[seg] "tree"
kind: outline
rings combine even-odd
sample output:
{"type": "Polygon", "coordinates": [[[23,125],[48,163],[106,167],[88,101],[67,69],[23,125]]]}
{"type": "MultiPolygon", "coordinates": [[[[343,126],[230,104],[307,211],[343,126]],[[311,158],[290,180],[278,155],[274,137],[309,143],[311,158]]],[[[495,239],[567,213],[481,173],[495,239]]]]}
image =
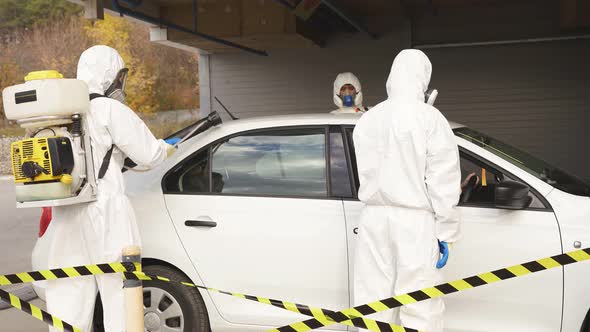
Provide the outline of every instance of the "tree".
{"type": "Polygon", "coordinates": [[[28,71],[37,70],[56,69],[66,77],[75,77],[79,55],[90,45],[90,41],[84,30],[87,23],[83,18],[77,17],[72,17],[69,19],[63,20],[50,25],[38,26],[32,30],[27,32],[21,39],[23,40],[20,45],[21,60],[28,71]]]}
{"type": "Polygon", "coordinates": [[[126,92],[128,97],[127,101],[131,109],[140,112],[151,113],[159,110],[159,103],[156,97],[156,73],[149,58],[145,58],[150,54],[141,54],[144,56],[139,58],[137,53],[130,46],[130,36],[138,32],[136,27],[130,21],[106,14],[104,20],[94,22],[86,27],[86,31],[93,44],[100,44],[110,46],[117,50],[122,57],[129,71],[129,75],[127,83],[126,92]]]}
{"type": "Polygon", "coordinates": [[[79,16],[82,12],[82,7],[64,0],[0,0],[0,31],[5,31],[11,29],[21,28],[26,29],[31,29],[37,25],[45,25],[50,24],[75,16],[79,16]]]}
{"type": "Polygon", "coordinates": [[[150,113],[162,110],[189,109],[198,107],[198,96],[197,55],[149,42],[149,30],[146,25],[115,16],[105,14],[105,20],[89,21],[82,17],[79,6],[71,4],[64,0],[0,0],[0,90],[4,87],[22,82],[24,76],[30,71],[56,69],[67,77],[76,77],[77,62],[82,51],[92,45],[101,44],[110,46],[118,50],[130,71],[127,88],[127,100],[131,108],[138,112],[150,113]],[[1,34],[9,30],[8,37],[1,34]]]}
{"type": "MultiPolygon", "coordinates": [[[[19,68],[17,64],[11,61],[11,59],[5,57],[0,54],[0,87],[10,86],[16,82],[19,72],[19,68]]],[[[4,115],[4,109],[2,104],[0,102],[0,118],[3,123],[5,118],[4,115]]]]}

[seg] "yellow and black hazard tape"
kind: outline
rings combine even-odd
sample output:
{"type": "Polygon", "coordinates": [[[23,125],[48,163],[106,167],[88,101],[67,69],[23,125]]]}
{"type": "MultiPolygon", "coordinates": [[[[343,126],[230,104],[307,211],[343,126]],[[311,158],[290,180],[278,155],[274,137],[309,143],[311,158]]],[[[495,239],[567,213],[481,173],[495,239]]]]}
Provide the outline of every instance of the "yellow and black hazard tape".
{"type": "Polygon", "coordinates": [[[139,265],[131,262],[125,262],[119,263],[96,264],[63,268],[58,268],[46,270],[18,273],[16,274],[0,275],[0,286],[34,282],[35,281],[53,280],[57,279],[77,277],[91,275],[97,275],[124,272],[131,272],[140,270],[139,265]]]}
{"type": "MultiPolygon", "coordinates": [[[[243,294],[224,291],[212,288],[202,286],[186,282],[182,282],[171,280],[165,277],[148,275],[141,272],[123,272],[124,277],[128,279],[136,279],[146,281],[158,281],[178,283],[188,287],[198,288],[248,300],[274,306],[286,310],[305,315],[314,317],[327,323],[331,320],[330,324],[339,317],[334,311],[326,309],[311,307],[306,305],[279,300],[243,294]]],[[[389,323],[380,322],[368,318],[360,317],[356,322],[346,321],[342,323],[351,326],[362,327],[377,332],[419,332],[418,330],[407,328],[389,323]]]]}
{"type": "MultiPolygon", "coordinates": [[[[34,282],[35,281],[53,280],[91,275],[97,275],[139,270],[139,265],[131,262],[124,262],[122,263],[95,264],[65,268],[61,268],[4,275],[0,275],[0,286],[34,282]]],[[[0,298],[11,305],[11,306],[28,314],[35,318],[44,322],[60,331],[69,332],[81,332],[81,330],[35,306],[26,301],[20,299],[12,294],[0,289],[0,298]]]]}
{"type": "Polygon", "coordinates": [[[0,290],[0,299],[8,303],[13,307],[24,312],[37,319],[46,323],[51,326],[60,331],[67,332],[82,332],[79,328],[75,327],[68,323],[50,314],[34,305],[33,305],[26,301],[22,300],[16,296],[1,289],[0,290]]]}
{"type": "MultiPolygon", "coordinates": [[[[316,310],[305,305],[241,294],[228,292],[184,282],[179,282],[170,280],[164,277],[146,275],[140,272],[140,265],[130,262],[124,262],[120,263],[96,264],[36,271],[4,275],[0,275],[0,286],[34,282],[39,281],[52,280],[77,277],[91,275],[97,275],[123,272],[127,279],[152,280],[157,280],[169,282],[176,282],[191,287],[201,288],[220,293],[276,306],[288,310],[322,319],[323,315],[330,317],[332,311],[325,309],[321,309],[324,314],[319,314],[316,310]]],[[[416,332],[412,329],[408,329],[395,325],[381,322],[377,322],[367,318],[363,318],[364,323],[368,325],[377,325],[382,326],[382,329],[372,331],[416,332]]],[[[23,308],[27,309],[30,304],[24,301],[20,300],[20,302],[24,303],[23,308]]],[[[52,326],[52,321],[43,319],[43,320],[52,326]]],[[[48,317],[54,317],[46,312],[44,315],[48,317]]],[[[354,326],[353,322],[346,325],[354,326]]],[[[37,308],[33,312],[38,313],[37,308]]],[[[57,323],[61,321],[56,318],[57,323]]],[[[63,326],[70,326],[68,323],[63,326]]],[[[28,310],[23,311],[30,313],[28,310]]]]}
{"type": "Polygon", "coordinates": [[[362,316],[371,314],[438,297],[489,284],[542,271],[583,261],[590,260],[590,247],[525,263],[476,275],[431,287],[365,304],[342,310],[332,315],[333,321],[315,318],[281,327],[277,329],[270,330],[267,332],[304,332],[337,323],[345,324],[352,321],[356,326],[363,324],[362,316]]]}
{"type": "MultiPolygon", "coordinates": [[[[183,285],[203,289],[270,305],[294,312],[314,317],[310,319],[270,330],[268,332],[303,332],[338,323],[368,329],[372,331],[415,332],[416,330],[365,318],[364,316],[410,304],[493,283],[583,261],[590,260],[590,247],[525,263],[489,272],[484,273],[404,294],[361,305],[335,312],[331,310],[289,302],[242,294],[229,292],[185,282],[178,282],[183,285]]],[[[131,263],[112,263],[108,264],[99,264],[13,274],[9,275],[0,275],[0,285],[6,285],[79,276],[122,272],[126,279],[155,280],[170,282],[177,282],[164,277],[147,275],[139,271],[139,264],[131,263]]]]}

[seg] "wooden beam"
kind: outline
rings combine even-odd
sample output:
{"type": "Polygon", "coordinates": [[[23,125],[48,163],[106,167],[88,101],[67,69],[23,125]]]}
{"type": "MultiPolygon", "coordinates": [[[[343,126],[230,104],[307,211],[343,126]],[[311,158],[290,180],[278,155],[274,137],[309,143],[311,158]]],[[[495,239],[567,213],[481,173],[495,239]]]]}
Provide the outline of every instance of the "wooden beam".
{"type": "MultiPolygon", "coordinates": [[[[143,0],[141,5],[132,9],[135,11],[154,17],[160,17],[160,7],[158,3],[153,0],[143,0]]],[[[119,14],[113,9],[111,0],[96,0],[102,2],[103,7],[114,15],[119,14]]],[[[122,2],[120,3],[124,6],[122,2]]],[[[135,20],[138,21],[140,20],[135,20]]]]}
{"type": "Polygon", "coordinates": [[[294,32],[295,26],[295,16],[291,14],[289,10],[276,2],[271,0],[251,1],[253,0],[242,0],[242,35],[246,36],[264,34],[275,34],[289,32],[294,32]]]}
{"type": "MultiPolygon", "coordinates": [[[[238,37],[227,37],[226,40],[233,42],[252,48],[268,50],[277,49],[293,49],[313,47],[317,47],[313,42],[299,34],[294,33],[290,34],[281,33],[279,34],[267,34],[238,37]]],[[[182,44],[214,53],[230,53],[240,52],[240,50],[215,43],[199,38],[189,34],[172,30],[167,30],[167,40],[171,42],[182,44]]]]}
{"type": "MultiPolygon", "coordinates": [[[[197,1],[197,32],[225,39],[245,46],[254,47],[258,49],[276,49],[308,47],[313,44],[322,45],[325,39],[321,30],[308,27],[304,22],[296,18],[293,11],[273,0],[217,0],[215,1],[197,1]]],[[[171,29],[166,29],[165,39],[162,33],[156,33],[158,43],[168,43],[185,44],[189,47],[214,52],[235,52],[229,47],[213,43],[185,32],[181,32],[171,29]]],[[[179,25],[191,30],[195,29],[192,2],[161,7],[161,18],[165,21],[179,25]]]]}
{"type": "Polygon", "coordinates": [[[188,52],[195,53],[199,51],[199,49],[185,44],[169,40],[168,37],[168,31],[166,28],[154,27],[150,27],[150,41],[156,43],[160,44],[174,48],[183,50],[188,52]]]}
{"type": "Polygon", "coordinates": [[[294,13],[297,17],[305,21],[305,20],[309,19],[321,4],[321,0],[302,0],[295,8],[294,13]]]}
{"type": "MultiPolygon", "coordinates": [[[[197,31],[201,33],[212,35],[218,37],[233,37],[241,35],[241,0],[219,0],[215,1],[198,1],[197,13],[197,31]]],[[[192,3],[188,3],[169,6],[161,7],[161,18],[166,21],[194,30],[194,19],[192,3]]]]}
{"type": "Polygon", "coordinates": [[[583,29],[590,28],[590,1],[586,0],[561,0],[560,5],[560,18],[561,28],[564,30],[570,30],[583,29]]]}
{"type": "Polygon", "coordinates": [[[502,2],[509,2],[512,0],[432,0],[432,5],[439,8],[448,7],[462,7],[475,6],[484,5],[502,2]]]}

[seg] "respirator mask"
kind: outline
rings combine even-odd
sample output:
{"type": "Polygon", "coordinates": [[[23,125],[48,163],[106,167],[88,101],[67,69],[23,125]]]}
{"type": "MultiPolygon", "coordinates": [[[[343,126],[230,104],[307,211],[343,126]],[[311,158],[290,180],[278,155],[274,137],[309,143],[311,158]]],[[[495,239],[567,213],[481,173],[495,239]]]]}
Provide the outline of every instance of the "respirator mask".
{"type": "Polygon", "coordinates": [[[340,96],[342,100],[343,106],[347,107],[351,107],[354,106],[354,100],[355,96],[353,95],[342,95],[344,96],[340,96]]]}
{"type": "Polygon", "coordinates": [[[348,107],[352,107],[355,105],[355,101],[357,94],[356,88],[351,84],[346,84],[341,87],[341,88],[339,96],[342,101],[343,106],[348,107]]]}
{"type": "Polygon", "coordinates": [[[125,100],[126,95],[125,90],[128,74],[128,68],[123,68],[118,72],[114,81],[105,92],[105,96],[116,100],[126,105],[126,98],[125,100]]]}

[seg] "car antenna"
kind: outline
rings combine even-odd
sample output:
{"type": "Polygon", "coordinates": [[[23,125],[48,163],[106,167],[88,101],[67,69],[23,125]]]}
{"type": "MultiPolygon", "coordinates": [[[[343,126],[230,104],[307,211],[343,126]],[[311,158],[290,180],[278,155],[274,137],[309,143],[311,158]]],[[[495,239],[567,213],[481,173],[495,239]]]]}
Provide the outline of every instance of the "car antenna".
{"type": "Polygon", "coordinates": [[[225,106],[216,96],[214,98],[222,107],[228,114],[232,120],[238,120],[239,118],[233,115],[225,106]]]}

